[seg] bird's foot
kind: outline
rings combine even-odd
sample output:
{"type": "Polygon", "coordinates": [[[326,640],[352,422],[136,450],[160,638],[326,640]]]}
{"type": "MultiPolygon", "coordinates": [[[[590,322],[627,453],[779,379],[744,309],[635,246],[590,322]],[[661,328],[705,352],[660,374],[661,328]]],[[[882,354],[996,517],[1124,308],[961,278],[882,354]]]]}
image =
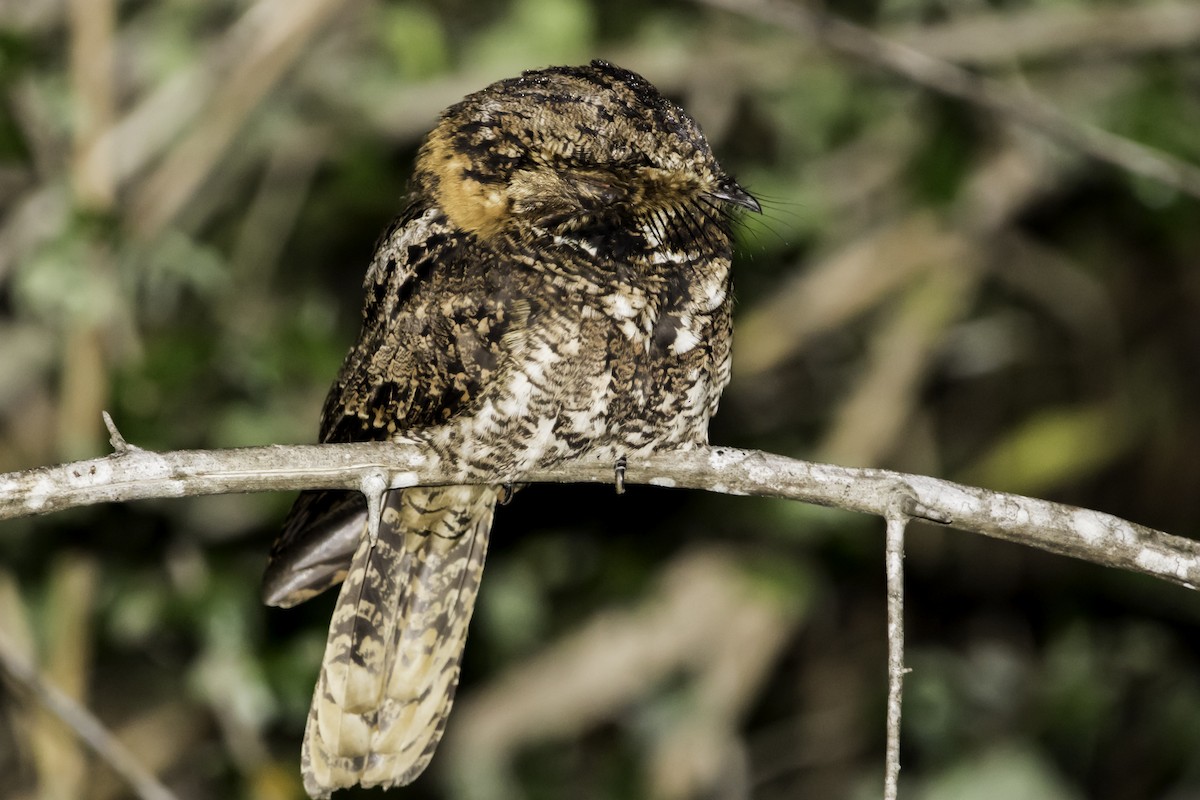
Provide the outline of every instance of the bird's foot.
{"type": "Polygon", "coordinates": [[[614,467],[615,487],[616,494],[620,495],[625,492],[625,476],[627,465],[627,458],[623,455],[617,459],[614,467]]]}

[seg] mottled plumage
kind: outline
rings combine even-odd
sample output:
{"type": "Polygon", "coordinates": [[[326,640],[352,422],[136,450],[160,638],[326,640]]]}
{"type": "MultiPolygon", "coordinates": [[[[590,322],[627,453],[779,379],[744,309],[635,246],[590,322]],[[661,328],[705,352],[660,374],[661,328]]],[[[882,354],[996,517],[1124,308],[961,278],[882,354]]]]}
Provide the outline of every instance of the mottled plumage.
{"type": "Polygon", "coordinates": [[[460,658],[480,578],[495,503],[525,469],[590,453],[614,460],[706,442],[708,423],[730,374],[730,203],[757,210],[757,203],[720,169],[696,123],[639,76],[598,60],[589,66],[535,71],[491,85],[445,111],[420,150],[405,209],[385,233],[366,276],[363,327],[323,407],[321,441],[376,440],[402,436],[426,441],[442,455],[486,477],[492,485],[405,489],[388,493],[377,539],[364,536],[366,507],[357,493],[305,492],[297,501],[273,549],[263,588],[266,602],[286,607],[343,581],[305,736],[302,764],[306,788],[315,798],[356,783],[388,786],[408,783],[424,769],[441,735],[457,683],[460,658]]]}

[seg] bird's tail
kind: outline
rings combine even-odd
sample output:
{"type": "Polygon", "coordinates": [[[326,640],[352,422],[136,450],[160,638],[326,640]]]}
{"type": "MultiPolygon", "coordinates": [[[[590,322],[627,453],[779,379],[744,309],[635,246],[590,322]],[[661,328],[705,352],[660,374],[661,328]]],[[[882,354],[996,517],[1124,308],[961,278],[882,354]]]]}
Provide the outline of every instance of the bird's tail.
{"type": "Polygon", "coordinates": [[[355,785],[390,787],[410,783],[425,769],[442,734],[458,681],[461,657],[481,577],[498,490],[493,487],[453,486],[405,489],[389,492],[375,541],[364,535],[342,586],[333,615],[322,666],[305,731],[301,764],[306,792],[314,798],[326,798],[333,790],[355,785]]]}

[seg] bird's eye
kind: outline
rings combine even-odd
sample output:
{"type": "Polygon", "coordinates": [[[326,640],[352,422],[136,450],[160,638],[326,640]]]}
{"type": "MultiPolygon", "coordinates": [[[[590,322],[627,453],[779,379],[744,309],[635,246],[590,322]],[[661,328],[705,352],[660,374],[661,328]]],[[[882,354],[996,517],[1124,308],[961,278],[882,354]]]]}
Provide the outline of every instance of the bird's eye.
{"type": "Polygon", "coordinates": [[[619,186],[615,175],[595,172],[574,172],[568,174],[566,182],[574,189],[580,206],[586,208],[592,208],[608,206],[618,202],[624,198],[625,193],[619,186]]]}

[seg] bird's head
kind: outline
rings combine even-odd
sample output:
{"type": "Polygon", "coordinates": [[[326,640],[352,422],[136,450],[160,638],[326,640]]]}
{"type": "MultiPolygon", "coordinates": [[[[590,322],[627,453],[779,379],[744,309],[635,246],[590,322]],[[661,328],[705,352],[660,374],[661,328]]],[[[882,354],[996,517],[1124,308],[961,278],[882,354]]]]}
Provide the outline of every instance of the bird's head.
{"type": "Polygon", "coordinates": [[[727,213],[732,205],[758,211],[758,202],[722,170],[696,122],[642,77],[601,60],[587,66],[541,69],[490,85],[448,109],[421,149],[415,175],[455,226],[486,240],[498,236],[537,241],[549,237],[613,255],[687,249],[699,244],[696,237],[718,237],[728,247],[727,213]]]}

